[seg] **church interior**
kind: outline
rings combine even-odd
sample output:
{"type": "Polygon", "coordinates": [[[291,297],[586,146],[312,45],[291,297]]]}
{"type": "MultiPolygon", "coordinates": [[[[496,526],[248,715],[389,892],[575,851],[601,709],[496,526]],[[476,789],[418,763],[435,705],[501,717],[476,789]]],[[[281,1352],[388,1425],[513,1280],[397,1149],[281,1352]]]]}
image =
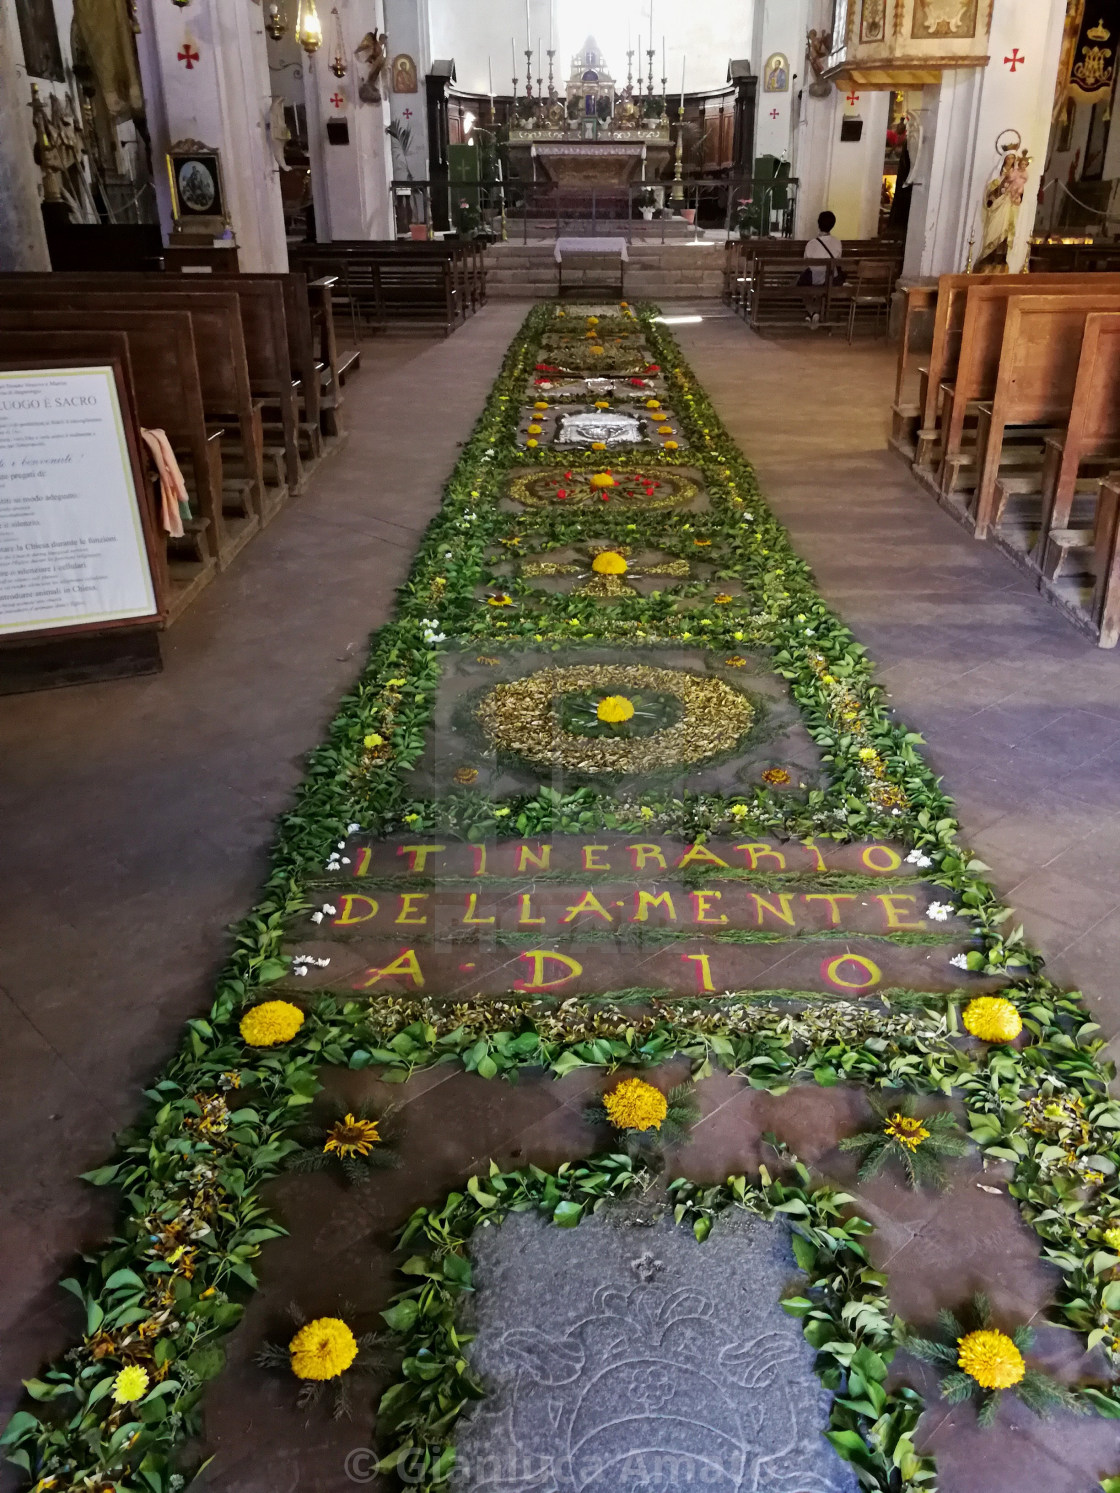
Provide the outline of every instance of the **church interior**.
{"type": "Polygon", "coordinates": [[[1120,1493],[1120,617],[1120,0],[140,0],[0,0],[0,1490],[4,1493],[337,1493],[359,1484],[381,1493],[1120,1493]]]}

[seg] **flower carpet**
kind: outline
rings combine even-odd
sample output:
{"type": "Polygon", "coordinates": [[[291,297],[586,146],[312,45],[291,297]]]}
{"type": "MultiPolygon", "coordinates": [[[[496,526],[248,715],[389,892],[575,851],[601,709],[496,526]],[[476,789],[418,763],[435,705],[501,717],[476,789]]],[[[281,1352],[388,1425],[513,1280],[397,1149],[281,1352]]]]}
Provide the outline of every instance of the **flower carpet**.
{"type": "MultiPolygon", "coordinates": [[[[824,1459],[786,1465],[790,1404],[734,1421],[729,1462],[689,1433],[683,1466],[719,1465],[720,1486],[745,1489],[772,1457],[789,1485],[899,1493],[938,1486],[922,1410],[968,1403],[993,1436],[1020,1409],[1120,1420],[1114,1365],[1120,1349],[1120,1111],[1080,996],[1055,988],[967,849],[915,736],[888,712],[866,653],[824,602],[654,310],[621,305],[534,309],[515,340],[398,600],[280,828],[271,877],[236,938],[210,1012],[191,1021],[181,1048],[148,1091],[148,1117],[88,1181],[120,1191],[120,1231],[64,1285],[75,1299],[75,1351],[37,1376],[2,1440],[30,1487],[167,1492],[183,1487],[231,1410],[223,1395],[280,1397],[298,1442],[307,1417],[353,1416],[317,1486],[373,1479],[430,1489],[454,1486],[461,1417],[500,1413],[526,1344],[499,1328],[517,1306],[472,1273],[472,1237],[515,1213],[536,1215],[533,1250],[583,1221],[684,1231],[693,1254],[665,1244],[674,1290],[688,1291],[694,1251],[756,1248],[771,1299],[739,1325],[774,1352],[736,1347],[736,1320],[708,1325],[743,1392],[798,1363],[798,1437],[820,1433],[824,1459]],[[985,1270],[958,1239],[959,1268],[921,1320],[904,1320],[868,1214],[902,1209],[907,1187],[962,1186],[1003,1197],[1044,1271],[1046,1316],[1076,1347],[1058,1366],[1043,1361],[1023,1314],[985,1301],[985,1270]],[[497,1105],[518,1079],[528,1124],[549,1090],[574,1095],[552,1157],[478,1158],[465,1137],[446,1178],[428,1168],[409,1119],[425,1075],[455,1069],[466,1104],[497,1105]],[[408,1200],[381,1228],[402,1231],[397,1279],[323,1278],[307,1219],[321,1216],[357,1259],[373,1258],[372,1226],[351,1198],[408,1200]],[[688,1160],[719,1095],[758,1096],[773,1107],[716,1176],[688,1160]],[[840,1093],[810,1165],[790,1138],[827,1090],[840,1093]],[[804,1333],[795,1350],[768,1318],[770,1305],[804,1333]],[[341,1454],[364,1437],[370,1445],[360,1478],[341,1454]],[[873,1179],[896,1177],[889,1207],[873,1179]]],[[[632,1439],[614,1398],[603,1406],[610,1458],[590,1476],[571,1450],[581,1376],[569,1341],[607,1275],[564,1299],[565,1324],[534,1340],[539,1384],[557,1383],[568,1452],[549,1465],[557,1490],[629,1487],[626,1457],[657,1447],[656,1412],[698,1394],[696,1377],[633,1353],[614,1380],[645,1406],[632,1439]]],[[[663,1284],[642,1301],[663,1335],[690,1316],[663,1284]]],[[[700,1336],[678,1362],[706,1361],[700,1336]]],[[[225,1483],[219,1445],[209,1481],[225,1483]]]]}

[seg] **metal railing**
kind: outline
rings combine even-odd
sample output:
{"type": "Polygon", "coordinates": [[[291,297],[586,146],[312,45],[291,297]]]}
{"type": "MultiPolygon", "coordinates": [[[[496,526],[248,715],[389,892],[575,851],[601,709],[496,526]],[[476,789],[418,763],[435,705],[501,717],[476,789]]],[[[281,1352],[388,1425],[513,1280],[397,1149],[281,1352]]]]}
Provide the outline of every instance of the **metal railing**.
{"type": "Polygon", "coordinates": [[[566,235],[619,237],[657,243],[694,241],[715,230],[730,236],[743,231],[768,237],[793,235],[798,184],[796,179],[759,182],[711,177],[687,177],[680,181],[637,182],[619,186],[568,186],[555,182],[393,180],[398,237],[408,237],[413,228],[425,229],[438,217],[446,217],[453,233],[495,241],[555,237],[566,235]],[[433,204],[442,210],[433,215],[433,204]]]}

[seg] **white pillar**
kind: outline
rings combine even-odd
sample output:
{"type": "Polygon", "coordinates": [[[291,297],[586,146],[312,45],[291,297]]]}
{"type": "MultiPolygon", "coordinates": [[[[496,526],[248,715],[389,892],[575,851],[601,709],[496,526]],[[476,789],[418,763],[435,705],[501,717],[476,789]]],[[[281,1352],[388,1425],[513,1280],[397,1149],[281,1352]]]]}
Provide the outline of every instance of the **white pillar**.
{"type": "MultiPolygon", "coordinates": [[[[428,0],[384,0],[389,56],[390,111],[392,120],[409,127],[412,136],[406,163],[413,179],[426,180],[429,173],[426,80],[431,64],[428,0]],[[402,55],[410,57],[416,68],[417,88],[416,93],[399,93],[392,89],[392,72],[394,60],[402,55]]],[[[402,171],[399,148],[393,147],[393,174],[402,177],[408,173],[402,171]]]]}
{"type": "Polygon", "coordinates": [[[1001,156],[995,142],[1005,131],[1016,130],[1032,160],[1008,268],[1014,273],[1025,267],[1036,214],[1038,188],[1046,159],[1065,14],[1065,0],[995,0],[987,68],[947,71],[939,84],[926,88],[923,100],[924,143],[917,167],[905,263],[906,276],[929,276],[964,271],[971,236],[975,234],[977,256],[983,236],[984,198],[988,183],[999,175],[1001,156]]]}
{"type": "Polygon", "coordinates": [[[847,104],[848,91],[834,90],[828,99],[815,99],[806,94],[803,104],[805,114],[798,154],[798,175],[801,181],[796,230],[798,237],[814,237],[819,212],[831,210],[837,217],[836,233],[843,239],[864,239],[877,237],[890,102],[889,92],[858,90],[858,103],[847,104]],[[841,139],[844,119],[860,119],[863,127],[859,141],[841,139]]]}
{"type": "Polygon", "coordinates": [[[29,84],[17,72],[17,46],[14,11],[0,0],[0,271],[29,271],[50,270],[50,264],[40,204],[39,173],[34,161],[29,84]]]}
{"type": "Polygon", "coordinates": [[[316,235],[320,242],[349,239],[383,239],[395,237],[390,191],[392,173],[391,142],[385,132],[390,120],[390,65],[383,70],[379,83],[382,103],[366,103],[358,97],[368,67],[352,55],[367,32],[386,32],[378,0],[337,0],[348,72],[341,81],[330,70],[336,46],[334,17],[323,13],[324,44],[304,66],[304,91],[315,208],[316,235]],[[349,139],[345,145],[328,141],[328,120],[346,121],[349,139]]]}
{"type": "Polygon", "coordinates": [[[191,138],[220,150],[228,213],[239,248],[242,270],[282,272],[288,267],[278,167],[269,142],[268,121],[271,91],[261,6],[218,0],[198,0],[182,10],[158,0],[136,0],[141,27],[138,48],[152,146],[161,219],[166,233],[170,230],[171,206],[164,159],[170,143],[191,138]]]}
{"type": "Polygon", "coordinates": [[[792,157],[792,133],[798,92],[807,86],[805,58],[805,45],[807,10],[806,0],[757,0],[754,21],[754,39],[752,49],[752,67],[758,77],[755,157],[769,154],[785,160],[792,157]],[[781,53],[787,60],[787,90],[780,92],[765,93],[767,59],[781,53]]]}

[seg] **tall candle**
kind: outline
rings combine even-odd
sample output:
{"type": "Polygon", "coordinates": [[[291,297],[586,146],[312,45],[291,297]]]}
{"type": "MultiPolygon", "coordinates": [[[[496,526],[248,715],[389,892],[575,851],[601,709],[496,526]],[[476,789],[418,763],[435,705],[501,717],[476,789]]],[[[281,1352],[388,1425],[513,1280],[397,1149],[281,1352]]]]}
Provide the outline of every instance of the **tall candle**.
{"type": "Polygon", "coordinates": [[[530,7],[530,0],[526,0],[526,27],[527,51],[531,51],[530,7]]]}
{"type": "Polygon", "coordinates": [[[663,60],[662,77],[667,79],[667,55],[665,35],[663,33],[663,45],[662,49],[663,53],[663,60]]]}
{"type": "Polygon", "coordinates": [[[518,69],[516,50],[516,44],[515,39],[511,37],[511,53],[513,65],[513,77],[516,78],[518,69]]]}
{"type": "Polygon", "coordinates": [[[492,65],[492,58],[488,55],[489,94],[492,102],[494,95],[492,65]]]}
{"type": "Polygon", "coordinates": [[[549,0],[550,20],[550,51],[554,51],[554,22],[555,18],[554,5],[554,0],[549,0]]]}
{"type": "Polygon", "coordinates": [[[683,120],[685,97],[686,57],[682,57],[682,71],[681,94],[681,112],[683,120]]]}

